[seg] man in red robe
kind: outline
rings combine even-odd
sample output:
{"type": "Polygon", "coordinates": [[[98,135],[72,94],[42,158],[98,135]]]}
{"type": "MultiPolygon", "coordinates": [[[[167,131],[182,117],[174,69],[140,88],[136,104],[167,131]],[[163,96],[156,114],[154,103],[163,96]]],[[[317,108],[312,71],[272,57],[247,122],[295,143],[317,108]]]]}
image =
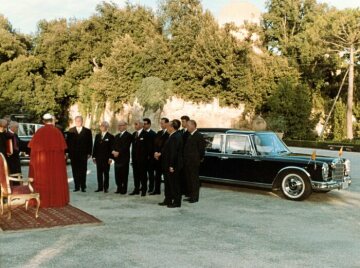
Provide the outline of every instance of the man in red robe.
{"type": "Polygon", "coordinates": [[[49,114],[44,114],[43,119],[45,125],[36,132],[32,138],[28,146],[31,150],[30,156],[29,173],[29,177],[34,179],[33,185],[36,192],[40,193],[41,207],[61,207],[66,206],[69,202],[69,190],[68,186],[66,165],[65,158],[65,150],[67,147],[62,133],[54,125],[54,121],[53,116],[49,114]]]}

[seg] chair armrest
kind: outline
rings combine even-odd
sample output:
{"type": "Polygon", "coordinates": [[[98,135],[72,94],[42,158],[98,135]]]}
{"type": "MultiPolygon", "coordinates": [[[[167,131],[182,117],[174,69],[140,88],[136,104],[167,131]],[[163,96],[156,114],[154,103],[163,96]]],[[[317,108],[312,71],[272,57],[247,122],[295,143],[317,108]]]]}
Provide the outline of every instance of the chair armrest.
{"type": "Polygon", "coordinates": [[[25,182],[27,181],[21,178],[13,177],[9,176],[9,180],[12,181],[25,182]]]}
{"type": "Polygon", "coordinates": [[[17,177],[13,177],[9,175],[9,180],[12,181],[16,181],[26,183],[33,182],[33,178],[24,179],[22,178],[17,177]]]}
{"type": "Polygon", "coordinates": [[[23,177],[21,173],[13,173],[15,174],[10,174],[9,177],[13,177],[14,179],[14,177],[21,178],[23,177]]]}

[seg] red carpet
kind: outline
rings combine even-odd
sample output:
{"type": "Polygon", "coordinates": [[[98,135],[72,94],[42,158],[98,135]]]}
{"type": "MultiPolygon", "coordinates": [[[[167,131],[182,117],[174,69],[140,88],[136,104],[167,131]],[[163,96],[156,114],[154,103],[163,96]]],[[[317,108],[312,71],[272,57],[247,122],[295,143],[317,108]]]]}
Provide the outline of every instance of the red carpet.
{"type": "Polygon", "coordinates": [[[70,205],[65,206],[67,207],[57,208],[39,208],[39,216],[37,219],[34,217],[35,209],[30,206],[27,212],[24,207],[20,206],[12,210],[12,216],[11,220],[6,219],[8,215],[5,209],[4,215],[0,215],[0,228],[4,231],[15,231],[31,229],[44,228],[62,227],[63,226],[89,224],[101,224],[102,222],[95,217],[81,210],[70,205]]]}

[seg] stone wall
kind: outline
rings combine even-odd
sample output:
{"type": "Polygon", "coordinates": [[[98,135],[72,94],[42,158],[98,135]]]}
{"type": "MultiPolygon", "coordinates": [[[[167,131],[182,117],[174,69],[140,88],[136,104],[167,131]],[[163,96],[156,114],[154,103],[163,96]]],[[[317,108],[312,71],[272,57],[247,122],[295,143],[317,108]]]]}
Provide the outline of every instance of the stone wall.
{"type": "MultiPolygon", "coordinates": [[[[122,119],[127,121],[131,124],[136,119],[147,117],[151,119],[153,123],[153,129],[159,129],[159,122],[161,117],[167,117],[170,119],[179,119],[183,115],[187,115],[192,119],[196,120],[198,124],[198,127],[240,127],[245,109],[245,105],[241,105],[237,108],[227,107],[221,107],[218,99],[214,99],[212,103],[201,103],[197,104],[177,97],[171,97],[166,103],[161,111],[156,111],[144,112],[144,108],[136,101],[132,104],[125,104],[121,112],[114,114],[109,104],[107,104],[105,110],[98,121],[106,120],[111,124],[113,132],[116,128],[116,121],[122,119]]],[[[96,122],[92,115],[83,115],[85,122],[85,126],[94,128],[100,122],[96,122]]],[[[79,104],[76,104],[71,107],[69,111],[71,120],[80,114],[79,104]]],[[[72,120],[69,124],[70,127],[74,125],[72,120]]]]}

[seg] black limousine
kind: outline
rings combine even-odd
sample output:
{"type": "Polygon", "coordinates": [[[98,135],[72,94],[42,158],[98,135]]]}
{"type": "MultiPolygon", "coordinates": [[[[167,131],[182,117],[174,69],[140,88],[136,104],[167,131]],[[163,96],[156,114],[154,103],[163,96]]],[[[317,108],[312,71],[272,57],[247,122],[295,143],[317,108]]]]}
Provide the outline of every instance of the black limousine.
{"type": "Polygon", "coordinates": [[[198,130],[203,134],[206,141],[206,148],[205,157],[200,169],[200,180],[207,181],[265,188],[276,190],[280,189],[286,198],[298,201],[306,199],[313,191],[322,192],[327,192],[334,189],[346,189],[351,184],[350,169],[350,162],[348,159],[309,155],[292,153],[280,138],[273,132],[261,131],[263,132],[226,129],[203,128],[198,130]]]}

